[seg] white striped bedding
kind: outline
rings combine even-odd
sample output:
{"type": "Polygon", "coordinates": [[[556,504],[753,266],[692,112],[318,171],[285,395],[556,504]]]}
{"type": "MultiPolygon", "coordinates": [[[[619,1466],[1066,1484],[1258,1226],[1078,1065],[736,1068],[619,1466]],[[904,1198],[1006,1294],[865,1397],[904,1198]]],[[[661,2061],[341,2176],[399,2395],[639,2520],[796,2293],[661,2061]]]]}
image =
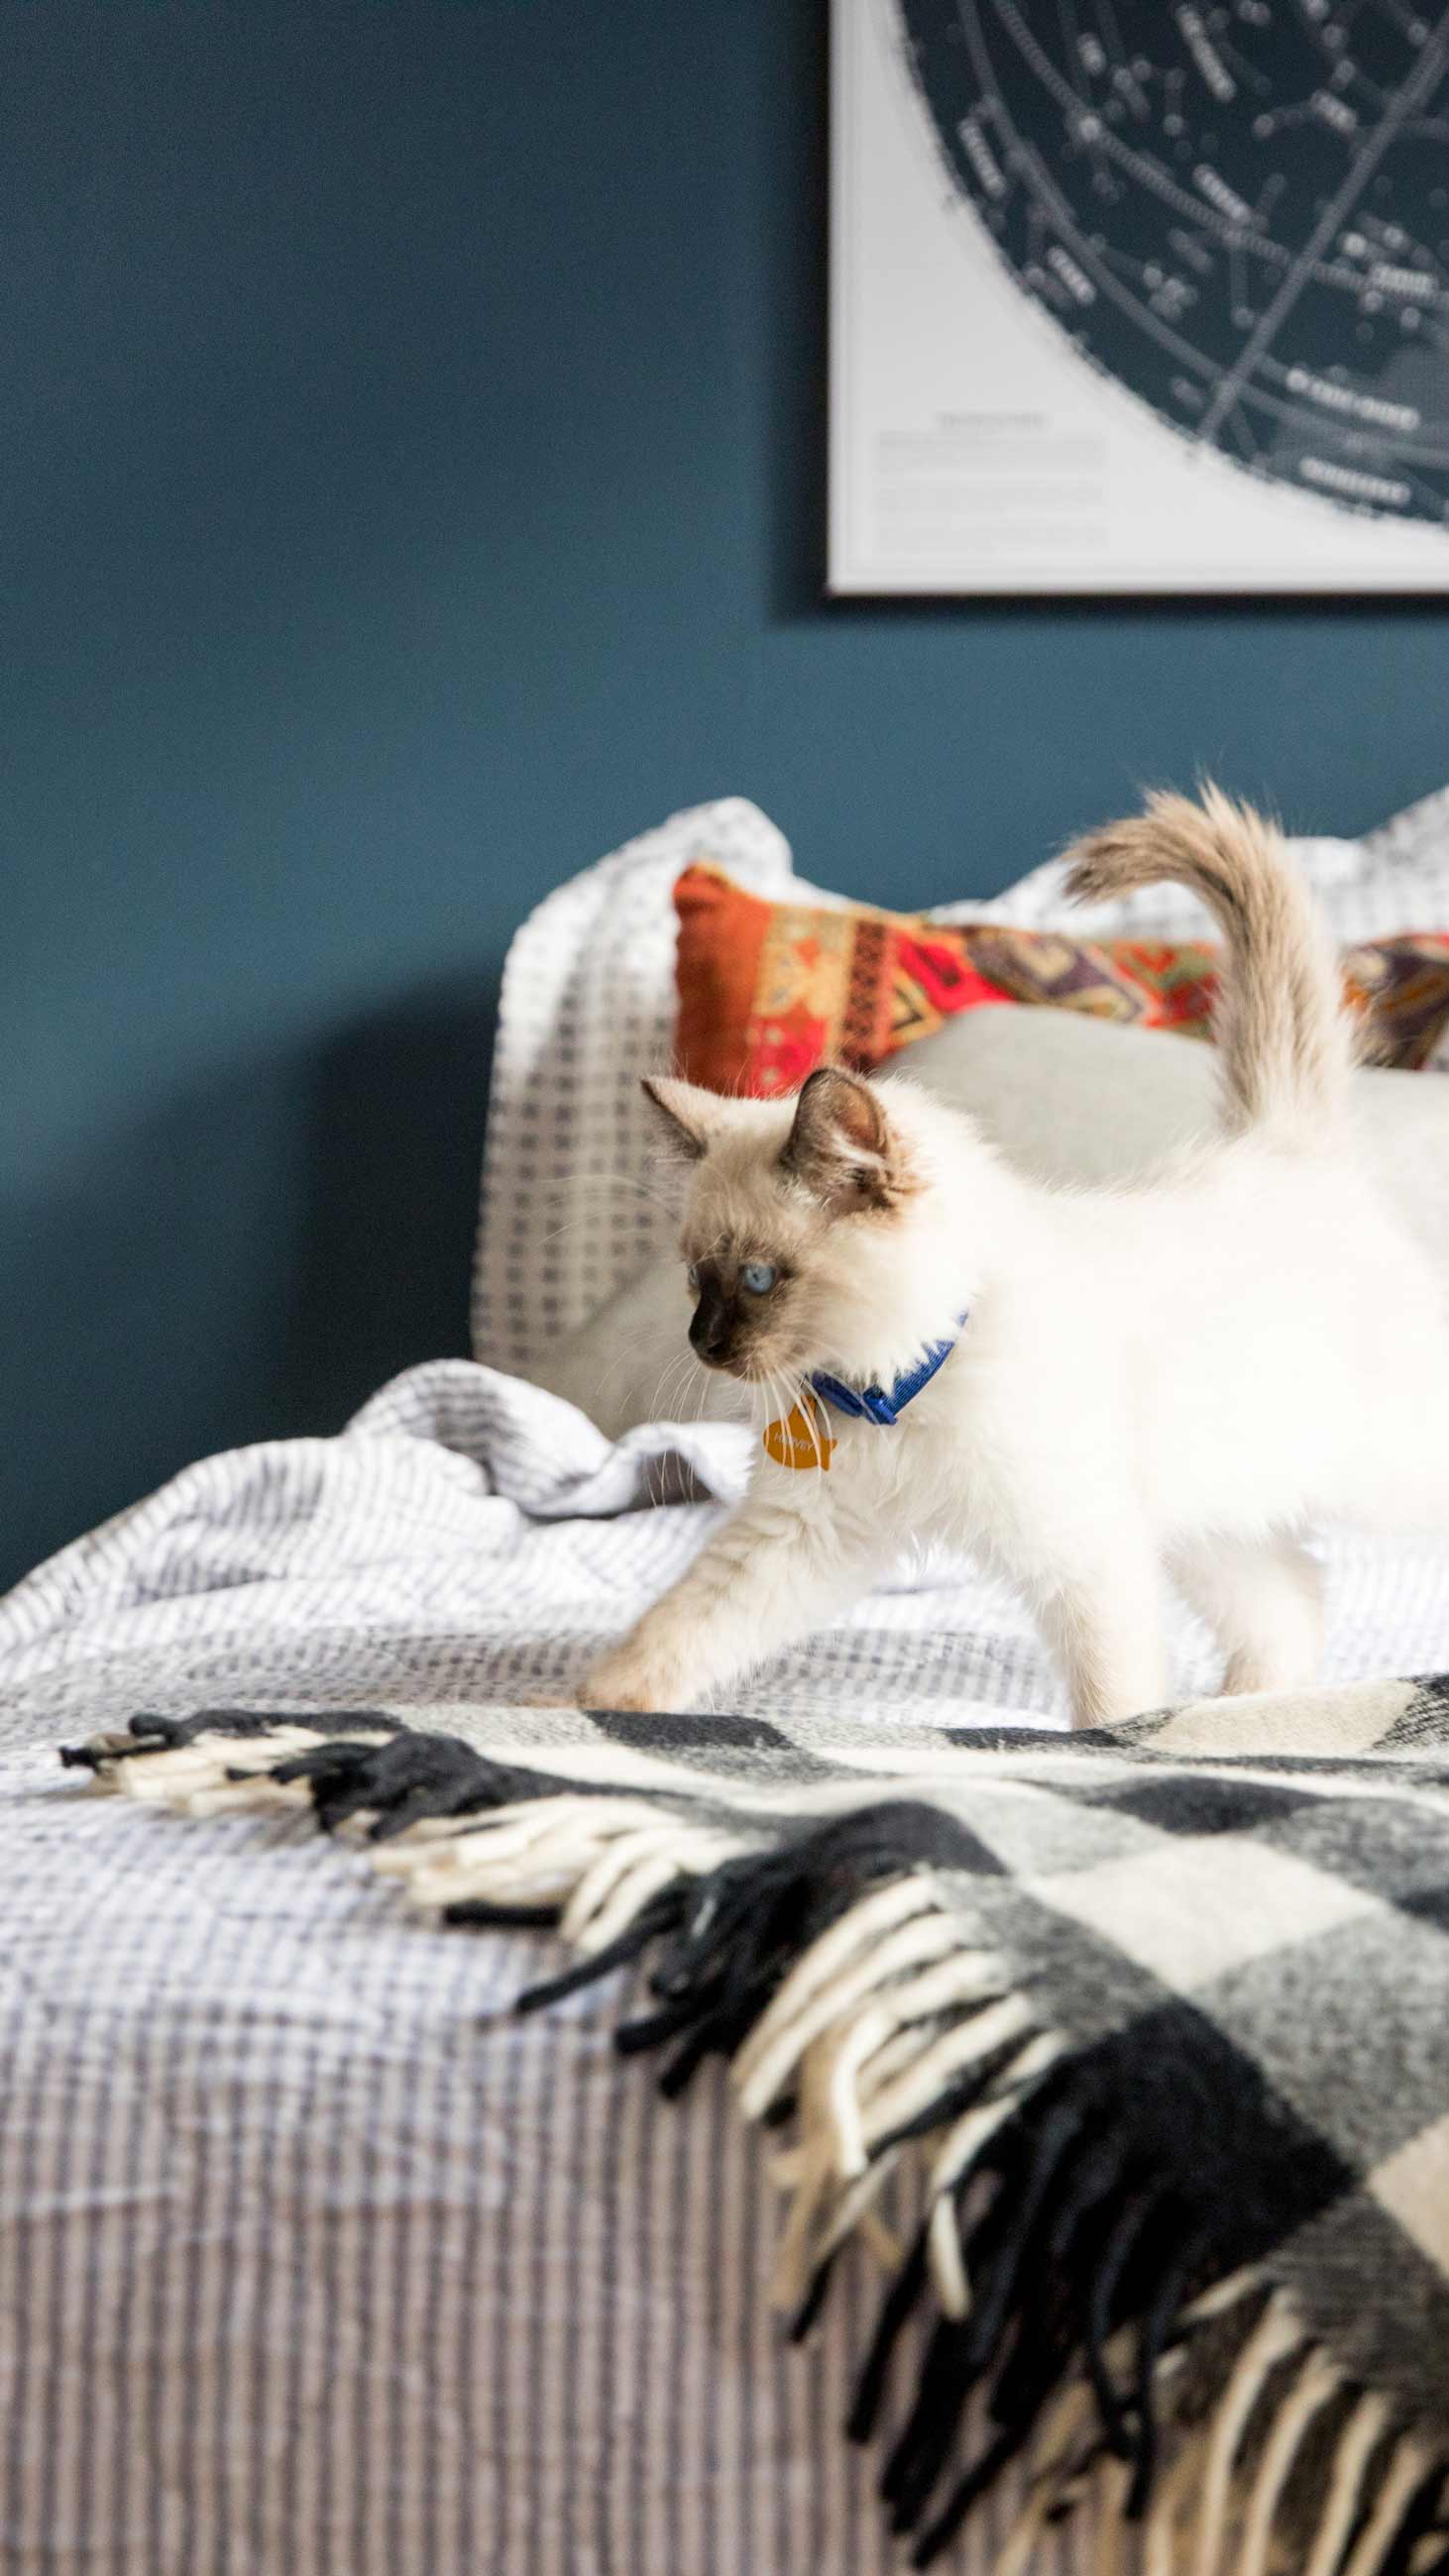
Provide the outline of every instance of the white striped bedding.
{"type": "MultiPolygon", "coordinates": [[[[601,1636],[684,1561],[717,1505],[644,1501],[670,1451],[719,1496],[739,1482],[739,1437],[720,1425],[609,1444],[554,1397],[459,1361],[398,1380],[339,1441],[278,1444],[207,1462],[32,1577],[0,1611],[5,1916],[0,2153],[0,2567],[14,2576],[581,2576],[791,2576],[805,2568],[864,2576],[894,2563],[865,2465],[839,2436],[874,2291],[858,2267],[809,2352],[786,2351],[765,2297],[774,2214],[759,2158],[710,2073],[678,2107],[611,2055],[612,1993],[517,2023],[509,2003],[550,1955],[542,1939],[432,1932],[394,1906],[356,1853],[306,1851],[300,1826],[242,1818],[193,1830],[62,1779],[52,1746],[148,1706],[374,1704],[449,1721],[451,1698],[559,1697],[601,1636]]],[[[825,1704],[858,1712],[864,1728],[1051,1704],[1040,1652],[1012,1608],[965,1580],[870,1600],[851,1626],[775,1667],[741,1702],[760,1715],[825,1704]]],[[[1350,1552],[1335,1563],[1335,1669],[1383,1668],[1393,1637],[1421,1664],[1449,1664],[1449,1602],[1430,1558],[1373,1565],[1350,1552]]],[[[992,2563],[989,2519],[955,2562],[982,2572],[992,2563]]]]}

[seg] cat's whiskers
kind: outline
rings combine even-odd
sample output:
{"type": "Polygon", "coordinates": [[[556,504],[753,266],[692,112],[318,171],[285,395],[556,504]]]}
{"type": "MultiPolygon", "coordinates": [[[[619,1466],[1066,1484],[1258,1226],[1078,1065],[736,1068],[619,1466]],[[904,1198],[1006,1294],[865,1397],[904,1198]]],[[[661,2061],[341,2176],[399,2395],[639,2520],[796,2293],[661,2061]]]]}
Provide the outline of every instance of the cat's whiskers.
{"type": "MultiPolygon", "coordinates": [[[[654,1324],[644,1324],[628,1337],[614,1359],[598,1381],[596,1392],[602,1394],[610,1379],[620,1367],[633,1358],[641,1345],[657,1337],[654,1324]]],[[[688,1360],[690,1355],[686,1349],[683,1353],[673,1353],[671,1358],[688,1360]]]]}
{"type": "Polygon", "coordinates": [[[688,1352],[673,1358],[666,1363],[656,1384],[655,1393],[647,1418],[652,1421],[666,1421],[678,1418],[670,1408],[685,1402],[692,1382],[703,1374],[688,1352]]]}

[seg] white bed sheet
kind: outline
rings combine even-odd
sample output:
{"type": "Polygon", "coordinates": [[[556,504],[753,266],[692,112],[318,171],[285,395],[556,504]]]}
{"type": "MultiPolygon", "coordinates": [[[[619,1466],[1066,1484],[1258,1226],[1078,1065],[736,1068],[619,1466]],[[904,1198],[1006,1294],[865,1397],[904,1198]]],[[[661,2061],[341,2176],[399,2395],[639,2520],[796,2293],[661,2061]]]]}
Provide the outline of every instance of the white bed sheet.
{"type": "MultiPolygon", "coordinates": [[[[551,1962],[541,1938],[440,1931],[409,1917],[350,1849],[316,1850],[306,1826],[245,1817],[199,1825],[88,1794],[55,1768],[53,1744],[148,1707],[374,1705],[456,1726],[459,1703],[562,1695],[585,1657],[688,1557],[743,1474],[742,1436],[723,1426],[638,1433],[614,1447],[557,1398],[459,1361],[397,1380],[339,1440],[274,1444],[207,1461],[39,1571],[0,1608],[0,1841],[5,1898],[0,2156],[0,2567],[20,2576],[714,2576],[877,2576],[896,2563],[864,2461],[839,2433],[877,2290],[857,2258],[807,2352],[787,2350],[766,2300],[774,2197],[714,2069],[675,2107],[608,2048],[618,1985],[521,2024],[512,1997],[551,1962]],[[649,1503],[689,1485],[714,1500],[649,1503]]],[[[1011,1606],[961,1575],[864,1603],[852,1624],[761,1675],[740,1704],[753,1715],[826,1703],[874,1726],[1052,1709],[1041,1653],[1011,1606]]],[[[1449,1661],[1443,1574],[1426,1557],[1420,1575],[1337,1567],[1336,1667],[1449,1661]]],[[[986,2576],[1003,2507],[991,2507],[948,2564],[986,2576]]],[[[1032,2576],[1058,2576],[1069,2544],[1052,2540],[1032,2576]]]]}

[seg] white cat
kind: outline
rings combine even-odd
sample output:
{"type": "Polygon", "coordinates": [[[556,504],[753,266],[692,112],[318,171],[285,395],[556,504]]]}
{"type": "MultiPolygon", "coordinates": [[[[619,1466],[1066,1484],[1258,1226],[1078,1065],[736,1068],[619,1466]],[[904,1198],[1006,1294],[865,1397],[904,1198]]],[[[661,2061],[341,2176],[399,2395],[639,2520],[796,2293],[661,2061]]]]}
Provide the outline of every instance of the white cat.
{"type": "Polygon", "coordinates": [[[1093,901],[1163,878],[1190,886],[1218,917],[1228,952],[1216,1029],[1222,1082],[1219,1132],[1136,1187],[1071,1194],[1038,1187],[1007,1168],[969,1124],[897,1075],[875,1082],[824,1069],[781,1104],[721,1098],[675,1079],[645,1083],[691,1172],[681,1245],[698,1301],[689,1337],[699,1357],[757,1390],[765,1418],[794,1416],[793,1431],[766,1430],[747,1499],[678,1584],[588,1676],[585,1704],[634,1710],[688,1706],[846,1609],[916,1540],[969,1548],[1020,1586],[1061,1662],[1078,1724],[1111,1723],[1168,1698],[1159,1581],[1167,1570],[1220,1639],[1229,1692],[1286,1689],[1311,1679],[1320,1653],[1319,1576],[1300,1534],[1322,1519],[1449,1526],[1449,1325],[1439,1284],[1356,1165],[1345,1112],[1355,1041],[1331,951],[1281,837],[1250,810],[1208,788],[1201,803],[1156,794],[1143,815],[1092,834],[1072,852],[1071,893],[1093,901]],[[868,1386],[895,1398],[893,1425],[840,1409],[868,1386]],[[914,1395],[905,1388],[930,1354],[940,1362],[914,1395]],[[820,1371],[838,1383],[822,1399],[808,1383],[820,1371]]]}

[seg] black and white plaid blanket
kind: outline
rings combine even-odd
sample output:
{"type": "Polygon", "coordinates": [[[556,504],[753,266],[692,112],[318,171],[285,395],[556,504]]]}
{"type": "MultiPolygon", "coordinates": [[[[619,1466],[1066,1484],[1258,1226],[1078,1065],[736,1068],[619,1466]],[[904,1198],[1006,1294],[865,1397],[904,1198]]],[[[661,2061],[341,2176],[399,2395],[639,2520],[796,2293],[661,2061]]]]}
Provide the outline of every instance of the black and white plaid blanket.
{"type": "Polygon", "coordinates": [[[1184,1708],[1111,1737],[911,1728],[869,1745],[858,1724],[467,1709],[425,1731],[375,1711],[147,1719],[66,1753],[107,1787],[204,1815],[256,1802],[310,1801],[323,1828],[364,1831],[405,1895],[449,1926],[560,1924],[577,1964],[526,2006],[634,1963],[652,1991],[619,2046],[657,2054],[670,2093],[713,2051],[731,2058],[742,2113],[777,2126],[786,2193],[777,2290],[805,2335],[853,2238],[873,2244],[889,2274],[849,2431],[882,2442],[885,2504],[926,2565],[1010,2462],[1024,2503],[997,2576],[1025,2567],[1039,2533],[1090,2492],[1115,2568],[1135,2548],[1145,2574],[1431,2576],[1449,2556],[1449,1677],[1184,1708]]]}

